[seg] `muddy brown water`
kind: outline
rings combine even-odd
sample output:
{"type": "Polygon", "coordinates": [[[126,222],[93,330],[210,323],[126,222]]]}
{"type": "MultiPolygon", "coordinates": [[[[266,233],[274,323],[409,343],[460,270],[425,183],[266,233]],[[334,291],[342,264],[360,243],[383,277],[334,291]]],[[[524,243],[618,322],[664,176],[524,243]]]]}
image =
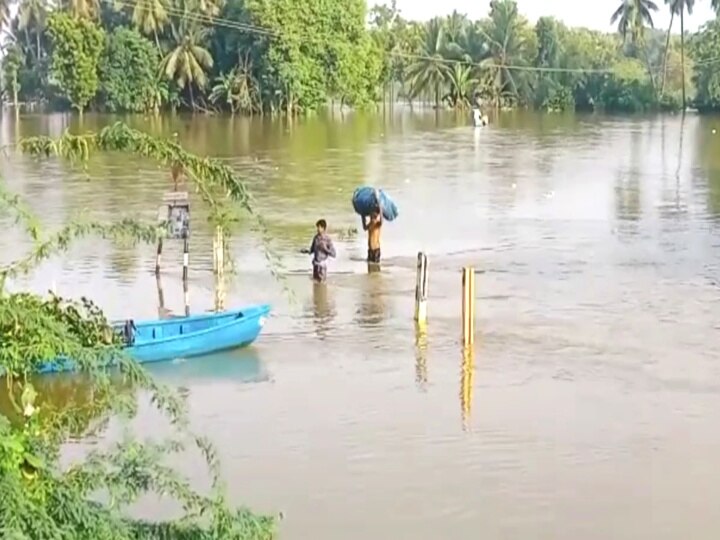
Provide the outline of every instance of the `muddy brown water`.
{"type": "MultiPolygon", "coordinates": [[[[387,115],[322,116],[292,124],[266,119],[182,117],[128,119],[132,125],[157,134],[174,134],[193,152],[220,157],[246,176],[285,263],[285,278],[296,299],[293,303],[270,275],[251,222],[245,219],[232,245],[239,273],[229,285],[228,305],[270,301],[275,309],[262,336],[251,349],[152,367],[158,379],[188,388],[193,426],[217,443],[233,500],[264,512],[284,512],[280,538],[297,539],[636,539],[716,538],[720,533],[719,488],[720,332],[720,119],[691,116],[636,117],[504,115],[482,130],[471,129],[469,118],[399,110],[387,115]],[[386,188],[400,205],[400,219],[384,227],[382,272],[367,273],[364,239],[346,232],[360,225],[348,202],[353,189],[364,182],[386,188]],[[307,258],[297,252],[310,241],[315,219],[327,218],[338,249],[327,287],[312,286],[307,258]],[[467,264],[476,267],[477,318],[474,369],[464,368],[460,347],[460,269],[467,264]],[[418,339],[412,319],[415,256],[420,249],[428,254],[430,269],[429,331],[418,339]]],[[[55,229],[78,213],[105,220],[125,213],[153,220],[169,177],[154,164],[119,155],[94,155],[86,170],[55,160],[41,162],[11,154],[2,159],[2,177],[55,229]]],[[[156,317],[158,306],[153,246],[122,247],[87,239],[14,286],[92,297],[114,318],[156,317]]],[[[193,312],[212,308],[211,236],[199,201],[193,201],[190,300],[193,312]]],[[[116,118],[87,115],[82,122],[62,115],[11,117],[0,118],[2,145],[32,135],[102,127],[116,118]]],[[[181,246],[167,246],[162,277],[165,307],[182,313],[181,246]]],[[[0,246],[2,264],[21,255],[30,244],[6,219],[0,246]]],[[[151,433],[157,420],[143,408],[136,423],[151,433]]]]}

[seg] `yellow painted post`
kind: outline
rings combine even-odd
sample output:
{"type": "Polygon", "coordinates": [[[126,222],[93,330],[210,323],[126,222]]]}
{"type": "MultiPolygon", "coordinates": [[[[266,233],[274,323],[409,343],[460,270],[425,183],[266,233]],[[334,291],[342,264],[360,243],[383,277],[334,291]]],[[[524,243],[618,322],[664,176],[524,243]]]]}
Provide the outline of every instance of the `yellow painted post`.
{"type": "Polygon", "coordinates": [[[463,331],[462,330],[463,344],[465,347],[472,346],[474,342],[475,293],[474,278],[475,276],[474,267],[464,267],[462,275],[462,292],[463,290],[462,307],[463,331]]]}
{"type": "Polygon", "coordinates": [[[418,252],[417,261],[415,303],[414,318],[417,323],[421,325],[426,323],[427,319],[428,278],[428,271],[427,256],[422,252],[418,252]]]}

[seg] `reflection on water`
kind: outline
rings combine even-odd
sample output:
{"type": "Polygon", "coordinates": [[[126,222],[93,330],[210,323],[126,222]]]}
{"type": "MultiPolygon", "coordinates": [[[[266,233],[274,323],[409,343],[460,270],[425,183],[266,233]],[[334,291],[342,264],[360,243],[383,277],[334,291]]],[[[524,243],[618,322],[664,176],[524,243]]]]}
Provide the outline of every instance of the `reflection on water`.
{"type": "Polygon", "coordinates": [[[253,346],[244,348],[212,354],[206,356],[148,365],[148,370],[162,382],[186,385],[190,383],[195,384],[202,384],[214,381],[221,381],[225,383],[251,383],[264,382],[270,380],[270,376],[262,361],[257,350],[253,346]]]}
{"type": "Polygon", "coordinates": [[[473,382],[475,367],[475,351],[474,346],[462,348],[460,376],[460,398],[462,425],[464,430],[468,430],[470,425],[470,418],[472,411],[472,406],[474,386],[473,382]]]}
{"type": "MultiPolygon", "coordinates": [[[[98,396],[96,386],[88,375],[52,374],[33,377],[30,381],[38,393],[37,408],[40,416],[61,415],[70,410],[74,411],[73,421],[67,425],[70,437],[75,440],[97,432],[107,427],[109,406],[108,399],[121,395],[128,395],[132,391],[130,385],[119,376],[114,377],[115,381],[113,388],[98,396]]],[[[0,377],[0,412],[14,421],[22,421],[22,415],[13,405],[7,387],[6,378],[0,377]]]]}
{"type": "MultiPolygon", "coordinates": [[[[414,113],[399,108],[383,117],[361,113],[299,119],[290,126],[272,119],[175,116],[128,119],[131,124],[164,136],[174,133],[194,152],[219,156],[246,179],[287,269],[285,283],[306,305],[292,303],[271,276],[251,218],[242,218],[232,244],[237,274],[227,278],[227,306],[269,301],[274,308],[260,339],[250,348],[230,354],[151,366],[161,380],[188,388],[193,425],[217,442],[233,500],[270,513],[283,509],[282,538],[364,540],[368,538],[500,538],[653,540],[689,536],[715,538],[720,522],[712,503],[720,497],[720,470],[713,466],[720,448],[716,419],[720,396],[711,382],[720,379],[717,342],[720,200],[720,121],[691,115],[630,118],[574,115],[500,114],[486,129],[474,130],[466,116],[414,113]],[[296,248],[306,245],[308,224],[322,215],[336,232],[358,225],[350,201],[352,191],[363,182],[387,188],[400,207],[400,218],[383,228],[383,272],[367,272],[364,235],[339,238],[328,285],[309,290],[307,260],[296,248]],[[459,269],[466,265],[485,270],[478,285],[478,324],[483,330],[481,361],[459,354],[460,304],[459,269]],[[412,318],[416,252],[427,252],[432,269],[428,334],[417,332],[412,318]],[[481,408],[472,393],[482,387],[481,408]]],[[[143,219],[155,220],[169,174],[150,161],[105,154],[92,158],[86,173],[67,163],[2,157],[2,173],[10,188],[25,196],[51,229],[58,228],[79,211],[104,221],[121,210],[143,219]]],[[[161,299],[154,278],[155,246],[122,248],[90,239],[75,246],[65,260],[53,259],[26,281],[12,284],[44,291],[54,279],[61,295],[90,295],[115,319],[156,317],[158,302],[182,313],[181,244],[167,243],[161,299]]],[[[212,230],[201,201],[194,197],[189,289],[194,313],[213,309],[212,230]]],[[[76,117],[38,115],[22,118],[0,117],[0,143],[39,133],[59,134],[78,125],[76,117]]],[[[1,216],[0,265],[28,249],[30,243],[1,216]]],[[[96,130],[116,118],[87,114],[84,128],[96,130]]],[[[152,431],[152,419],[142,416],[137,424],[152,431]]],[[[70,397],[67,389],[55,392],[59,404],[70,397]]]]}
{"type": "Polygon", "coordinates": [[[332,328],[336,313],[335,307],[329,292],[329,287],[327,283],[319,283],[313,282],[312,301],[312,316],[315,324],[316,334],[321,340],[327,338],[332,328]]]}
{"type": "Polygon", "coordinates": [[[358,301],[359,306],[357,312],[357,322],[362,327],[376,327],[382,323],[385,317],[386,306],[385,299],[386,290],[385,283],[386,278],[380,270],[379,265],[367,264],[368,272],[366,276],[361,276],[360,297],[358,301]]]}
{"type": "Polygon", "coordinates": [[[157,272],[156,277],[156,284],[158,303],[158,319],[164,319],[168,318],[172,316],[172,311],[165,307],[165,300],[163,287],[162,282],[161,274],[157,272]]]}
{"type": "Polygon", "coordinates": [[[421,390],[425,390],[428,382],[427,351],[428,341],[426,324],[415,324],[415,357],[416,383],[421,390]]]}

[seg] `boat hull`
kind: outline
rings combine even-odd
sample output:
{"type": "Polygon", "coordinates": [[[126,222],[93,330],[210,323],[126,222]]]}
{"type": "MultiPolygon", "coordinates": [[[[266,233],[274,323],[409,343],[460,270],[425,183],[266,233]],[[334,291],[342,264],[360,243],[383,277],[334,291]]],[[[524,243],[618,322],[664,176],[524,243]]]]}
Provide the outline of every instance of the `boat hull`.
{"type": "MultiPolygon", "coordinates": [[[[140,364],[168,361],[180,358],[188,358],[246,346],[254,342],[260,334],[270,310],[270,305],[258,305],[225,312],[174,318],[165,320],[134,323],[134,342],[123,351],[140,364]]],[[[73,362],[65,359],[44,363],[40,369],[41,373],[72,371],[76,368],[73,362]]],[[[123,323],[116,323],[115,328],[122,327],[123,323]]]]}

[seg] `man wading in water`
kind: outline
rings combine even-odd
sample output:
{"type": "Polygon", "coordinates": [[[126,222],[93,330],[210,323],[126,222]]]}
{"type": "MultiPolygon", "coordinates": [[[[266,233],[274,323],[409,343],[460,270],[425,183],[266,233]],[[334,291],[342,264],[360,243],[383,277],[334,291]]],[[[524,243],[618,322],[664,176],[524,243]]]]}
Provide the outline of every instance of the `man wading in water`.
{"type": "Polygon", "coordinates": [[[367,260],[368,264],[380,265],[381,251],[380,239],[383,220],[382,208],[382,204],[379,192],[376,189],[375,194],[377,203],[377,207],[374,212],[370,215],[368,221],[368,216],[362,216],[362,224],[363,230],[367,231],[368,235],[368,247],[367,260]]]}

